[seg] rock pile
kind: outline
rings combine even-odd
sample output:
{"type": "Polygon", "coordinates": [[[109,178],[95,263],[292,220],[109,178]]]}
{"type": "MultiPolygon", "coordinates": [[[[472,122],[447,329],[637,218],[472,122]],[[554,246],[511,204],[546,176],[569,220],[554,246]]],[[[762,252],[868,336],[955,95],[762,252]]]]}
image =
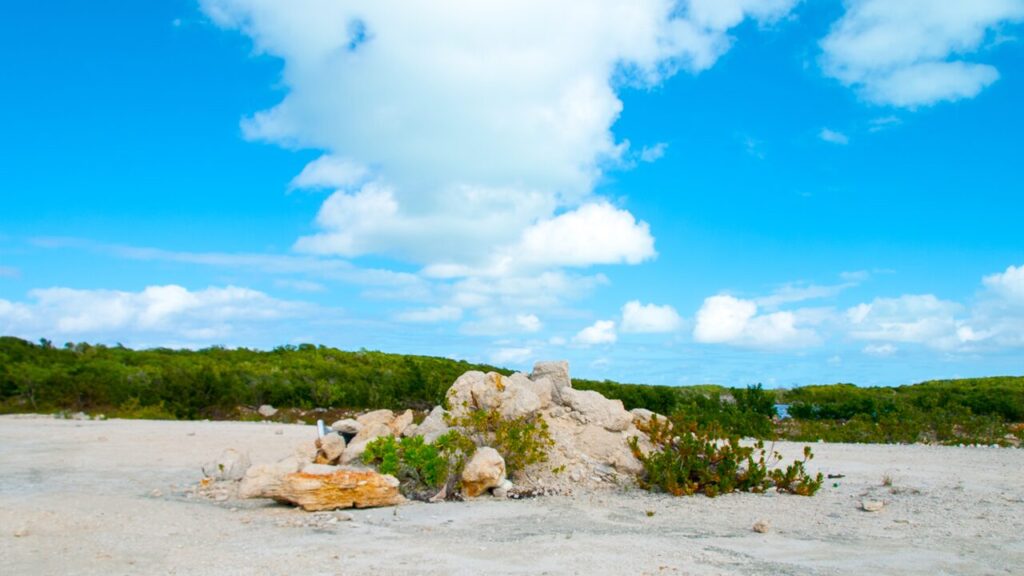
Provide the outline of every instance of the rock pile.
{"type": "Polygon", "coordinates": [[[237,494],[244,498],[259,497],[294,503],[308,510],[389,505],[403,500],[398,492],[399,482],[392,476],[379,474],[361,465],[361,457],[368,443],[379,437],[421,436],[429,444],[449,430],[449,425],[476,410],[493,410],[505,418],[544,419],[552,441],[546,461],[530,465],[506,478],[506,463],[494,447],[480,446],[466,465],[461,476],[464,497],[493,494],[499,497],[513,497],[519,494],[570,494],[576,491],[632,484],[643,467],[630,450],[629,441],[636,437],[642,449],[650,449],[646,436],[636,427],[654,416],[652,412],[640,409],[627,411],[620,400],[611,400],[594,391],[573,389],[567,362],[538,362],[531,374],[517,373],[507,376],[492,372],[469,371],[458,378],[447,391],[446,402],[451,411],[437,405],[417,426],[411,410],[397,415],[390,410],[378,410],[333,423],[330,432],[313,443],[301,445],[294,455],[272,464],[249,467],[248,459],[229,451],[217,461],[208,465],[208,474],[224,480],[241,478],[237,494]]]}

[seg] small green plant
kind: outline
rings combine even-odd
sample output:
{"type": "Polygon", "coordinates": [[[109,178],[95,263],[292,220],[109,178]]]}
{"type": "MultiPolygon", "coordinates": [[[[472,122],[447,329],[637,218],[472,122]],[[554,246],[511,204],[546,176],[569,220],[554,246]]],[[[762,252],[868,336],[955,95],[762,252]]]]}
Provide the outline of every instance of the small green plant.
{"type": "Polygon", "coordinates": [[[394,475],[399,481],[402,493],[409,498],[424,500],[435,496],[442,487],[449,487],[448,494],[457,494],[458,483],[465,464],[476,448],[472,441],[457,431],[450,431],[436,439],[433,444],[426,443],[421,435],[399,439],[389,436],[377,438],[368,444],[362,458],[365,463],[375,466],[381,473],[394,475]]]}
{"type": "Polygon", "coordinates": [[[554,443],[550,435],[547,422],[540,415],[506,418],[495,409],[485,410],[468,410],[464,415],[449,417],[449,425],[463,431],[475,445],[493,447],[505,460],[506,469],[510,475],[534,464],[546,462],[548,458],[548,450],[554,443]]]}
{"type": "Polygon", "coordinates": [[[821,474],[811,477],[806,472],[805,463],[814,457],[809,448],[805,448],[804,459],[795,462],[783,470],[770,468],[782,458],[778,452],[771,453],[771,461],[762,441],[744,447],[737,436],[726,437],[715,422],[699,428],[696,423],[679,421],[672,423],[663,419],[654,418],[641,428],[648,435],[655,449],[648,454],[642,451],[636,438],[631,439],[630,445],[633,453],[644,465],[644,474],[640,482],[643,488],[664,491],[678,496],[702,493],[710,497],[737,491],[762,492],[773,487],[779,491],[809,496],[814,494],[824,481],[821,474]]]}

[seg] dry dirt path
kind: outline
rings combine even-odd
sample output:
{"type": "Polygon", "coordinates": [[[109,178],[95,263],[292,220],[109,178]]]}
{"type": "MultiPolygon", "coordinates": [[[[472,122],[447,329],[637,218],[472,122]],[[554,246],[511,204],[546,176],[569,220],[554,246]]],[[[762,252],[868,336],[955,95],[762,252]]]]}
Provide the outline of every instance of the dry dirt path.
{"type": "MultiPolygon", "coordinates": [[[[312,427],[253,423],[56,420],[48,417],[0,416],[0,574],[217,574],[469,574],[746,574],[868,574],[1024,574],[1024,450],[984,448],[816,444],[812,470],[845,475],[812,498],[772,494],[674,498],[637,492],[595,494],[516,501],[484,500],[430,505],[415,503],[396,508],[310,514],[262,501],[214,501],[186,496],[201,476],[199,467],[229,446],[249,452],[254,463],[277,460],[314,433],[312,427]],[[871,514],[858,509],[863,498],[887,501],[883,511],[871,514]],[[767,534],[752,532],[753,522],[763,519],[772,523],[767,534]],[[881,486],[884,476],[892,478],[892,487],[881,486]]],[[[779,444],[785,454],[796,457],[803,445],[779,444]]]]}

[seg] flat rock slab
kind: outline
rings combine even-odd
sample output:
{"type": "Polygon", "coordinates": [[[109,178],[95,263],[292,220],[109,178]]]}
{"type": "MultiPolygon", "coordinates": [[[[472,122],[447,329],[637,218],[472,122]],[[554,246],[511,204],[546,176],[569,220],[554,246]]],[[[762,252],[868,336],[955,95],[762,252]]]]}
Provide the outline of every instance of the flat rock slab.
{"type": "Polygon", "coordinates": [[[399,492],[399,482],[392,476],[369,471],[356,471],[341,470],[328,474],[315,474],[300,472],[286,475],[281,483],[262,496],[297,505],[307,511],[323,511],[347,508],[367,508],[396,505],[405,501],[399,492]]]}

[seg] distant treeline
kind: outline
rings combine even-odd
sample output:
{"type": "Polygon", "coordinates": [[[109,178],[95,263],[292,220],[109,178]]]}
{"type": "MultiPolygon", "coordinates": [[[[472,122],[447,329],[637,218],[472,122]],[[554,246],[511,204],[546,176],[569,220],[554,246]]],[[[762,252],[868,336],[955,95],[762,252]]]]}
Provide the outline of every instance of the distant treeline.
{"type": "MultiPolygon", "coordinates": [[[[37,344],[13,337],[0,337],[0,412],[101,411],[110,415],[188,419],[239,417],[239,409],[263,404],[298,409],[330,408],[361,409],[386,407],[427,409],[443,402],[445,391],[458,376],[469,370],[496,371],[509,375],[509,370],[444,358],[342,350],[309,344],[279,347],[269,351],[212,347],[198,351],[162,349],[137,350],[80,343],[57,347],[44,340],[37,344]]],[[[927,382],[910,386],[862,388],[847,384],[802,387],[791,390],[764,390],[759,384],[745,388],[713,386],[672,387],[574,379],[576,388],[595,390],[611,398],[621,399],[627,408],[641,407],[703,425],[715,424],[729,432],[751,437],[861,442],[1007,442],[1023,433],[1017,424],[1024,422],[1024,377],[997,377],[927,382]],[[775,405],[788,403],[790,419],[778,421],[775,405]]]]}

